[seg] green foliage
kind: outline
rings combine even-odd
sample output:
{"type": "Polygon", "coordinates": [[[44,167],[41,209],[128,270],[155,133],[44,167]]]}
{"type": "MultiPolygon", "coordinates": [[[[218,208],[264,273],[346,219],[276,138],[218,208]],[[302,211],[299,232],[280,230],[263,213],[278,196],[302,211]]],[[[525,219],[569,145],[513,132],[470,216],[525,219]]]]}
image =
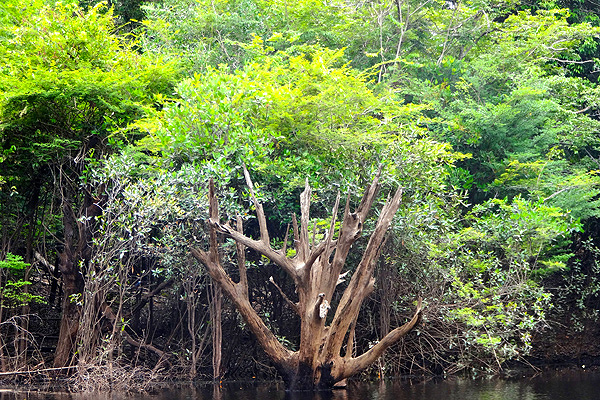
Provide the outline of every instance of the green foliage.
{"type": "Polygon", "coordinates": [[[423,117],[423,107],[402,104],[393,100],[391,92],[376,93],[369,89],[364,77],[348,67],[338,65],[342,52],[310,47],[310,53],[296,56],[283,54],[250,64],[238,73],[230,73],[225,70],[212,70],[178,84],[176,99],[163,99],[163,108],[152,116],[137,123],[133,126],[150,134],[138,143],[144,148],[162,155],[172,169],[188,162],[203,166],[224,186],[243,187],[240,167],[244,162],[252,172],[253,176],[272,195],[265,200],[275,220],[288,221],[307,176],[315,189],[344,187],[359,188],[367,181],[378,164],[385,164],[387,175],[393,180],[405,182],[413,191],[425,191],[442,185],[447,171],[443,168],[462,156],[453,153],[449,147],[426,138],[417,124],[423,117]]]}
{"type": "Polygon", "coordinates": [[[559,286],[562,290],[556,291],[556,314],[560,316],[565,316],[575,332],[581,332],[585,330],[587,324],[596,324],[600,316],[597,305],[600,295],[600,248],[594,242],[593,238],[589,238],[582,240],[581,247],[582,252],[585,252],[583,257],[577,257],[571,262],[568,269],[558,277],[560,283],[559,286]]]}
{"type": "Polygon", "coordinates": [[[198,267],[189,260],[189,246],[196,240],[203,240],[204,234],[201,225],[207,218],[205,171],[187,164],[176,171],[164,170],[155,159],[130,147],[125,147],[121,154],[116,154],[96,162],[89,175],[89,184],[96,189],[95,195],[102,200],[103,214],[96,219],[89,265],[85,273],[85,288],[81,295],[82,316],[78,349],[79,361],[99,362],[98,353],[100,346],[94,333],[103,316],[98,313],[98,301],[113,305],[117,329],[113,329],[103,335],[103,347],[119,345],[122,332],[134,334],[135,325],[126,314],[129,307],[139,301],[141,290],[155,282],[173,281],[180,294],[174,296],[173,302],[177,304],[178,299],[187,301],[186,296],[197,296],[193,291],[200,290],[199,284],[193,284],[191,290],[186,284],[193,283],[198,274],[198,267]]]}
{"type": "Polygon", "coordinates": [[[126,148],[122,154],[112,156],[94,168],[91,179],[95,186],[102,188],[102,192],[97,195],[107,197],[103,215],[99,219],[97,237],[94,241],[95,248],[90,271],[98,279],[119,280],[123,283],[129,279],[128,275],[135,269],[139,268],[140,260],[152,260],[152,270],[143,272],[166,277],[176,274],[181,266],[181,260],[186,258],[193,237],[203,237],[202,229],[196,225],[206,218],[206,189],[205,184],[208,171],[187,164],[176,171],[165,170],[159,166],[156,160],[131,148],[126,148]]]}
{"type": "Polygon", "coordinates": [[[568,239],[573,232],[581,231],[582,227],[578,221],[572,220],[569,213],[558,207],[547,206],[542,202],[530,202],[518,196],[511,201],[496,199],[490,200],[480,205],[475,206],[467,216],[467,220],[472,221],[472,225],[461,233],[467,239],[472,235],[474,240],[478,241],[480,250],[494,252],[508,263],[517,262],[528,262],[532,271],[540,267],[549,266],[561,268],[565,267],[562,255],[554,257],[556,251],[563,247],[563,240],[568,239]]]}
{"type": "Polygon", "coordinates": [[[600,205],[598,197],[600,193],[600,183],[597,170],[589,170],[594,165],[578,165],[574,166],[564,159],[553,160],[549,159],[522,163],[517,160],[510,162],[505,171],[494,183],[494,187],[525,188],[531,193],[532,197],[536,197],[547,203],[555,205],[570,211],[572,215],[584,220],[598,216],[600,205]]]}
{"type": "Polygon", "coordinates": [[[194,72],[203,70],[208,66],[215,67],[222,63],[226,63],[233,69],[241,68],[249,57],[245,49],[238,44],[252,42],[251,34],[262,35],[265,31],[265,20],[256,4],[251,0],[243,0],[230,5],[226,2],[214,1],[168,0],[159,4],[147,3],[142,7],[148,18],[142,21],[144,35],[141,35],[143,48],[153,52],[166,55],[180,62],[185,70],[194,72]]]}
{"type": "Polygon", "coordinates": [[[182,61],[185,68],[191,71],[203,70],[207,66],[215,67],[223,62],[236,71],[262,53],[256,46],[264,44],[268,54],[273,55],[280,51],[293,51],[304,46],[320,45],[335,50],[345,49],[345,60],[362,70],[372,67],[380,69],[380,77],[391,71],[401,71],[405,62],[421,61],[423,56],[438,58],[436,54],[441,47],[445,55],[463,52],[473,39],[486,31],[481,11],[481,7],[493,17],[498,11],[494,4],[468,3],[457,3],[459,10],[453,11],[445,1],[420,1],[410,0],[370,3],[334,0],[325,2],[310,0],[294,1],[232,0],[209,1],[167,0],[159,4],[147,4],[144,8],[148,17],[143,23],[147,33],[144,37],[144,47],[152,51],[170,54],[182,61]],[[456,25],[467,32],[450,35],[449,30],[457,30],[456,25]],[[405,56],[407,60],[399,60],[399,56],[405,56]]]}
{"type": "MultiPolygon", "coordinates": [[[[141,7],[144,0],[105,0],[105,2],[109,8],[114,12],[114,23],[119,31],[129,32],[139,26],[139,21],[143,20],[145,14],[141,7]]],[[[91,8],[97,5],[99,1],[93,0],[79,0],[78,2],[81,7],[85,9],[91,8]]]]}
{"type": "MultiPolygon", "coordinates": [[[[581,228],[577,222],[570,220],[567,214],[558,208],[530,202],[518,197],[511,201],[495,199],[474,207],[465,217],[459,229],[436,230],[435,235],[420,236],[428,252],[420,266],[402,266],[400,271],[409,275],[416,274],[421,285],[432,292],[427,296],[436,308],[426,321],[433,326],[432,333],[423,332],[447,343],[441,357],[449,370],[469,370],[473,373],[498,373],[504,361],[524,356],[531,350],[534,333],[546,325],[546,314],[552,306],[552,297],[539,283],[539,275],[565,268],[563,240],[573,231],[581,228]]],[[[400,266],[408,256],[400,254],[400,266]]]]}
{"type": "MultiPolygon", "coordinates": [[[[200,287],[201,274],[187,257],[190,244],[205,243],[206,187],[209,178],[216,180],[224,219],[241,214],[251,235],[256,228],[241,167],[247,165],[269,220],[273,240],[280,242],[307,178],[313,188],[313,233],[318,239],[330,218],[329,211],[337,191],[359,193],[381,165],[384,185],[380,201],[393,187],[404,187],[403,202],[393,228],[394,243],[384,260],[400,273],[394,281],[405,289],[398,295],[397,310],[414,300],[411,288],[419,288],[430,307],[420,334],[436,345],[432,359],[452,370],[497,372],[504,361],[526,354],[531,348],[532,333],[544,326],[548,310],[561,298],[584,311],[598,295],[597,266],[573,261],[569,238],[581,232],[580,220],[589,222],[600,215],[600,181],[598,163],[600,92],[597,87],[598,13],[583,3],[566,0],[538,2],[354,1],[172,0],[145,3],[141,12],[139,0],[60,2],[7,0],[0,4],[0,229],[10,237],[9,249],[47,235],[62,237],[61,199],[68,190],[106,201],[97,223],[83,304],[90,307],[90,332],[93,327],[93,292],[126,308],[143,277],[176,277],[187,289],[200,287]],[[540,281],[554,273],[562,274],[566,295],[551,297],[540,281]],[[175,84],[178,70],[188,74],[175,84]]],[[[27,294],[23,261],[9,254],[1,264],[3,306],[11,307],[39,300],[27,294]]],[[[269,260],[248,260],[256,280],[268,281],[269,260]]],[[[274,328],[278,322],[273,304],[261,311],[274,328]]],[[[224,262],[234,264],[232,242],[224,242],[224,262]]],[[[599,254],[592,241],[585,241],[586,254],[599,254]]],[[[282,340],[293,342],[293,334],[275,329],[282,340]]]]}
{"type": "Polygon", "coordinates": [[[0,261],[0,307],[5,308],[14,308],[33,303],[45,303],[42,296],[32,294],[23,289],[27,286],[32,284],[29,280],[24,280],[25,270],[31,265],[24,262],[22,257],[11,253],[7,253],[6,257],[0,261]]]}
{"type": "MultiPolygon", "coordinates": [[[[411,287],[425,287],[433,310],[429,322],[438,321],[447,335],[439,339],[442,364],[451,359],[454,370],[497,372],[504,361],[527,354],[531,348],[532,333],[544,326],[552,298],[539,283],[539,277],[563,270],[571,254],[566,250],[569,236],[582,228],[571,218],[593,216],[595,184],[584,151],[595,144],[596,121],[577,111],[596,101],[595,87],[565,75],[553,59],[576,60],[576,48],[592,31],[588,25],[570,26],[563,11],[534,14],[521,12],[493,23],[497,30],[486,27],[476,4],[453,11],[435,3],[416,14],[418,28],[405,30],[390,10],[376,10],[368,19],[363,8],[339,7],[336,11],[312,2],[270,4],[277,10],[269,12],[254,2],[247,20],[231,2],[216,2],[215,8],[177,9],[195,20],[177,33],[172,13],[154,8],[155,16],[168,17],[172,27],[159,20],[161,34],[172,35],[164,42],[187,57],[190,51],[179,46],[192,29],[208,51],[200,54],[212,65],[225,61],[229,66],[209,70],[179,84],[178,98],[164,100],[162,110],[135,127],[150,133],[139,145],[165,157],[169,168],[178,168],[189,163],[200,165],[243,197],[239,164],[246,163],[259,187],[269,218],[284,224],[307,175],[314,189],[360,187],[377,164],[383,164],[386,185],[405,187],[405,198],[394,232],[400,243],[390,257],[411,287]],[[372,26],[375,14],[383,18],[379,35],[387,35],[385,47],[374,36],[359,43],[342,34],[341,24],[357,32],[357,26],[372,26]],[[488,189],[508,198],[467,206],[453,187],[474,190],[488,189]],[[399,34],[407,44],[419,42],[419,29],[441,32],[435,39],[421,41],[422,47],[404,53],[396,46],[399,34]],[[405,60],[383,64],[366,74],[342,65],[346,59],[366,67],[401,55],[405,60]],[[382,80],[386,75],[399,80],[392,86],[369,86],[369,80],[382,80]],[[340,37],[348,39],[346,52],[323,49],[314,42],[340,49],[340,37]],[[537,175],[520,176],[528,169],[510,170],[516,165],[537,167],[537,175]],[[460,36],[445,35],[446,31],[464,22],[460,36]],[[588,197],[562,189],[578,186],[588,197]],[[461,154],[431,137],[450,142],[461,154]],[[564,43],[561,49],[552,47],[555,42],[564,43]],[[314,23],[323,12],[322,25],[314,23]],[[562,194],[569,194],[569,201],[563,201],[562,194]]],[[[321,208],[332,195],[322,191],[315,203],[321,208]]],[[[315,220],[318,235],[321,214],[315,220]]]]}
{"type": "MultiPolygon", "coordinates": [[[[568,10],[567,20],[571,25],[575,25],[579,23],[587,23],[595,27],[600,26],[600,13],[598,7],[588,1],[572,0],[559,0],[555,1],[538,1],[525,3],[521,4],[521,8],[535,11],[539,10],[564,9],[568,10]]],[[[567,64],[566,67],[570,76],[575,76],[584,78],[593,82],[598,82],[598,70],[596,66],[600,55],[600,39],[589,36],[576,50],[581,62],[567,64]]]]}
{"type": "Polygon", "coordinates": [[[4,268],[5,270],[10,271],[14,273],[18,271],[22,271],[27,268],[30,264],[25,263],[22,257],[8,252],[4,260],[0,261],[0,268],[4,268]]]}
{"type": "MultiPolygon", "coordinates": [[[[173,73],[171,64],[160,65],[160,59],[139,56],[132,48],[135,43],[113,36],[112,13],[101,3],[85,12],[73,4],[57,3],[55,7],[43,6],[30,16],[14,22],[6,34],[6,44],[0,53],[4,67],[2,69],[2,125],[5,138],[12,131],[16,137],[19,132],[29,131],[38,135],[41,139],[28,142],[45,142],[51,147],[52,140],[45,139],[44,135],[59,136],[56,147],[77,145],[76,141],[92,134],[102,133],[115,124],[119,125],[141,115],[141,103],[150,100],[150,93],[168,90],[173,73]]],[[[6,143],[5,148],[10,147],[13,143],[6,143]]]]}
{"type": "Polygon", "coordinates": [[[428,125],[438,139],[452,144],[456,150],[473,155],[457,164],[461,169],[453,172],[453,184],[470,190],[474,201],[480,202],[490,197],[514,196],[518,194],[572,211],[574,216],[585,219],[598,215],[597,193],[598,187],[596,154],[598,121],[595,115],[598,102],[598,88],[586,80],[570,76],[568,66],[579,61],[578,48],[589,39],[598,36],[598,29],[587,24],[569,24],[567,10],[540,10],[536,13],[521,11],[493,22],[495,28],[482,37],[463,59],[447,57],[440,63],[428,63],[411,67],[418,78],[403,90],[405,97],[419,95],[419,101],[430,102],[433,111],[428,125]]]}
{"type": "MultiPolygon", "coordinates": [[[[28,232],[21,229],[24,222],[31,229],[41,226],[30,220],[38,215],[50,219],[44,223],[52,230],[52,234],[60,234],[60,224],[54,216],[35,212],[35,207],[50,207],[54,197],[60,197],[67,186],[76,187],[85,168],[87,158],[94,158],[109,150],[108,136],[116,129],[143,115],[145,108],[152,104],[154,93],[170,90],[175,73],[172,63],[163,63],[159,57],[141,55],[135,48],[136,44],[132,37],[120,37],[115,34],[112,11],[103,2],[84,10],[73,2],[47,3],[34,1],[27,2],[7,1],[0,6],[4,10],[0,34],[0,112],[0,167],[3,176],[0,224],[6,232],[28,232]],[[68,179],[59,179],[60,174],[69,175],[68,179]]],[[[18,235],[14,235],[15,242],[23,238],[18,235]]],[[[119,140],[112,140],[111,144],[118,145],[119,140]]],[[[31,230],[31,237],[38,235],[31,230]]]]}

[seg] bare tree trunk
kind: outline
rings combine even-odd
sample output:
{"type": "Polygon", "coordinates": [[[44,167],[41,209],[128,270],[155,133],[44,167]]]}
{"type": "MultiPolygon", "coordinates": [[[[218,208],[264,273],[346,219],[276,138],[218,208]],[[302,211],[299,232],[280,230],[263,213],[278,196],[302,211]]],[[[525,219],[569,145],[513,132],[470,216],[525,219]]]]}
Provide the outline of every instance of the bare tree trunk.
{"type": "Polygon", "coordinates": [[[191,341],[191,362],[189,374],[191,380],[197,376],[197,367],[199,356],[201,353],[198,348],[197,337],[197,329],[196,316],[198,301],[198,292],[200,288],[200,279],[191,262],[189,263],[187,275],[183,282],[183,287],[185,295],[185,301],[187,313],[187,328],[191,341]]]}
{"type": "MultiPolygon", "coordinates": [[[[191,364],[189,374],[191,379],[195,379],[197,372],[197,361],[196,354],[197,356],[196,329],[196,295],[194,292],[193,282],[191,286],[193,287],[186,288],[186,293],[187,323],[187,327],[191,340],[191,364]]],[[[184,287],[189,286],[184,283],[184,287]]]]}
{"type": "Polygon", "coordinates": [[[76,221],[71,202],[71,196],[63,196],[63,202],[62,206],[63,214],[64,238],[64,249],[60,256],[59,264],[63,285],[62,315],[60,325],[59,337],[55,354],[54,363],[55,368],[65,367],[69,364],[76,340],[79,325],[80,315],[80,307],[77,301],[77,296],[81,295],[84,285],[83,277],[77,264],[78,260],[76,259],[74,246],[76,221]]]}
{"type": "Polygon", "coordinates": [[[213,379],[218,382],[221,378],[222,373],[221,369],[222,355],[222,292],[220,287],[212,282],[209,289],[210,305],[210,314],[212,337],[212,353],[213,379]]]}
{"type": "MultiPolygon", "coordinates": [[[[4,349],[5,344],[4,342],[3,335],[0,335],[0,372],[7,372],[7,362],[5,358],[4,349]]],[[[2,269],[0,269],[0,329],[3,321],[3,313],[4,309],[3,304],[4,274],[2,269]]]]}
{"type": "Polygon", "coordinates": [[[301,213],[300,226],[293,216],[293,231],[296,254],[292,257],[286,256],[287,236],[284,240],[283,248],[278,250],[272,248],[263,207],[256,199],[248,171],[244,167],[244,172],[256,210],[260,231],[260,239],[256,240],[244,235],[239,226],[234,230],[228,223],[220,224],[218,206],[213,181],[209,187],[209,247],[207,251],[193,247],[191,252],[205,267],[213,280],[231,300],[264,350],[278,368],[289,389],[331,388],[335,383],[354,375],[371,365],[390,346],[398,341],[415,327],[419,321],[421,313],[421,305],[419,300],[414,316],[406,324],[389,332],[380,342],[361,355],[354,357],[353,350],[355,322],[364,299],[374,290],[373,271],[388,229],[402,199],[402,190],[398,189],[382,208],[378,220],[360,261],[343,293],[330,324],[326,325],[327,315],[331,307],[330,303],[337,286],[347,273],[342,273],[346,259],[353,244],[360,236],[368,213],[374,201],[379,187],[377,174],[372,185],[367,188],[358,208],[352,213],[348,198],[336,240],[334,236],[340,198],[339,193],[332,213],[331,224],[322,242],[311,241],[308,232],[311,191],[307,181],[306,188],[300,197],[301,213]],[[225,271],[220,260],[217,238],[218,233],[233,239],[238,243],[250,248],[267,257],[285,271],[294,281],[299,300],[292,305],[300,317],[300,342],[298,351],[288,350],[268,328],[251,305],[248,296],[247,281],[234,282],[225,271]]]}
{"type": "MultiPolygon", "coordinates": [[[[40,185],[38,181],[34,187],[33,192],[27,206],[28,210],[28,214],[27,218],[29,227],[27,234],[26,249],[26,257],[25,261],[27,264],[23,280],[29,281],[32,265],[33,246],[36,230],[33,228],[36,224],[36,213],[38,206],[40,191],[40,185]]],[[[28,303],[21,307],[20,328],[18,332],[17,361],[17,368],[25,368],[27,364],[28,341],[26,337],[29,331],[30,313],[30,307],[28,303]]],[[[21,289],[26,296],[29,292],[29,285],[26,285],[21,289]]]]}
{"type": "Polygon", "coordinates": [[[62,314],[60,326],[59,339],[57,345],[54,361],[54,368],[66,367],[70,362],[70,358],[74,347],[79,325],[80,313],[80,308],[73,296],[80,295],[83,288],[83,279],[75,274],[71,274],[71,276],[65,276],[63,273],[63,289],[64,295],[62,303],[62,314]]]}
{"type": "Polygon", "coordinates": [[[3,339],[1,335],[0,336],[0,372],[7,372],[7,366],[6,357],[4,353],[4,348],[5,344],[3,339]]]}
{"type": "MultiPolygon", "coordinates": [[[[392,291],[392,274],[390,270],[391,267],[385,262],[381,262],[378,279],[380,283],[379,288],[380,298],[379,321],[379,337],[385,337],[389,332],[391,328],[391,321],[392,291]]],[[[382,356],[379,360],[378,371],[379,369],[379,378],[382,379],[385,377],[385,356],[382,356]]]]}
{"type": "Polygon", "coordinates": [[[68,365],[75,346],[81,315],[81,307],[79,303],[84,287],[84,279],[80,267],[88,262],[91,256],[91,247],[92,233],[90,225],[95,218],[101,214],[101,207],[96,203],[100,200],[94,201],[89,193],[83,194],[83,203],[79,214],[85,218],[77,218],[74,209],[75,195],[69,186],[62,188],[62,206],[64,233],[64,248],[59,257],[58,267],[61,273],[63,288],[62,313],[59,336],[54,361],[54,367],[64,367],[68,365]]]}

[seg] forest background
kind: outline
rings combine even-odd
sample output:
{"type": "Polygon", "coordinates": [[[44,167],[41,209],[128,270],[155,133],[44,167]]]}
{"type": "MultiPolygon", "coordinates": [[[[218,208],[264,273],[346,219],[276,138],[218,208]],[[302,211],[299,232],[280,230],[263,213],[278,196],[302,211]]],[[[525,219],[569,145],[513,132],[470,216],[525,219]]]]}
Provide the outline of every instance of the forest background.
{"type": "MultiPolygon", "coordinates": [[[[338,191],[355,203],[380,167],[382,188],[378,205],[398,186],[403,188],[402,200],[377,263],[376,286],[356,322],[356,349],[363,352],[412,315],[416,297],[423,298],[422,323],[367,371],[364,376],[469,374],[475,376],[501,373],[521,363],[533,368],[559,362],[593,365],[600,357],[599,329],[600,101],[600,8],[594,0],[528,1],[392,1],[250,0],[80,1],[6,0],[0,9],[0,372],[75,370],[74,381],[79,387],[124,384],[160,377],[223,379],[271,379],[279,377],[237,313],[189,250],[207,245],[208,181],[214,179],[224,221],[240,216],[247,235],[258,236],[259,226],[243,173],[246,166],[265,211],[272,242],[284,247],[306,178],[312,187],[310,232],[313,240],[324,236],[338,191]]],[[[282,344],[293,350],[299,344],[298,318],[288,303],[294,296],[294,283],[266,257],[246,249],[245,260],[251,305],[282,344]]],[[[220,252],[226,269],[236,275],[236,244],[222,238],[220,252]]],[[[351,254],[347,264],[351,272],[360,259],[351,254]]],[[[368,245],[364,237],[353,245],[358,251],[368,245]]],[[[375,226],[375,218],[364,223],[367,232],[375,226]]]]}

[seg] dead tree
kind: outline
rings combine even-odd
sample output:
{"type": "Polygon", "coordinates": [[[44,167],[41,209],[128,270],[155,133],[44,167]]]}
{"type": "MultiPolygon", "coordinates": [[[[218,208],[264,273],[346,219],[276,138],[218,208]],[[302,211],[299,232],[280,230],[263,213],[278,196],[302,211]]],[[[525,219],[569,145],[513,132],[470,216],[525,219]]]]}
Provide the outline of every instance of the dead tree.
{"type": "Polygon", "coordinates": [[[309,237],[309,212],[311,192],[308,181],[300,199],[301,207],[300,227],[293,215],[293,241],[296,252],[293,257],[286,256],[287,232],[282,249],[272,248],[262,205],[257,201],[248,172],[244,167],[244,173],[256,211],[261,237],[257,240],[244,235],[239,220],[236,228],[220,222],[217,197],[212,179],[209,185],[209,250],[194,248],[190,251],[205,267],[213,280],[231,300],[266,353],[275,364],[289,389],[325,389],[360,372],[376,361],[387,348],[401,339],[418,324],[421,313],[420,299],[412,319],[404,325],[393,330],[366,352],[358,356],[353,356],[356,321],[363,301],[374,289],[374,268],[388,229],[401,201],[402,195],[400,187],[384,206],[361,259],[339,301],[333,318],[327,319],[331,301],[337,286],[347,273],[343,273],[344,264],[353,244],[360,236],[368,213],[375,199],[379,186],[379,173],[366,191],[357,209],[351,213],[349,198],[346,203],[342,222],[336,240],[334,233],[340,198],[338,194],[332,213],[331,224],[323,240],[319,244],[309,237]],[[247,247],[267,257],[286,272],[294,282],[299,299],[296,303],[283,295],[300,318],[300,342],[298,351],[288,350],[268,328],[249,302],[245,265],[238,261],[240,279],[237,283],[233,281],[222,266],[218,250],[217,233],[236,240],[238,254],[247,247]]]}

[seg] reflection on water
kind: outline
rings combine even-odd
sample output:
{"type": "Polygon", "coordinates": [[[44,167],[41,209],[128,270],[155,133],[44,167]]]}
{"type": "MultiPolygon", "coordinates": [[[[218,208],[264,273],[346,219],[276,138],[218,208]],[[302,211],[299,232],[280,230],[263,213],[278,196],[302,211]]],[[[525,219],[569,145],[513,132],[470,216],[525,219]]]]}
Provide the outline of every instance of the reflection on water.
{"type": "Polygon", "coordinates": [[[399,382],[358,383],[350,384],[346,390],[338,390],[330,392],[284,392],[282,384],[249,385],[205,386],[190,386],[174,389],[165,389],[153,394],[127,396],[119,393],[81,394],[55,393],[36,391],[0,389],[0,400],[439,400],[600,400],[600,373],[582,371],[510,380],[484,380],[478,381],[457,379],[435,382],[423,382],[419,383],[399,382]]]}

